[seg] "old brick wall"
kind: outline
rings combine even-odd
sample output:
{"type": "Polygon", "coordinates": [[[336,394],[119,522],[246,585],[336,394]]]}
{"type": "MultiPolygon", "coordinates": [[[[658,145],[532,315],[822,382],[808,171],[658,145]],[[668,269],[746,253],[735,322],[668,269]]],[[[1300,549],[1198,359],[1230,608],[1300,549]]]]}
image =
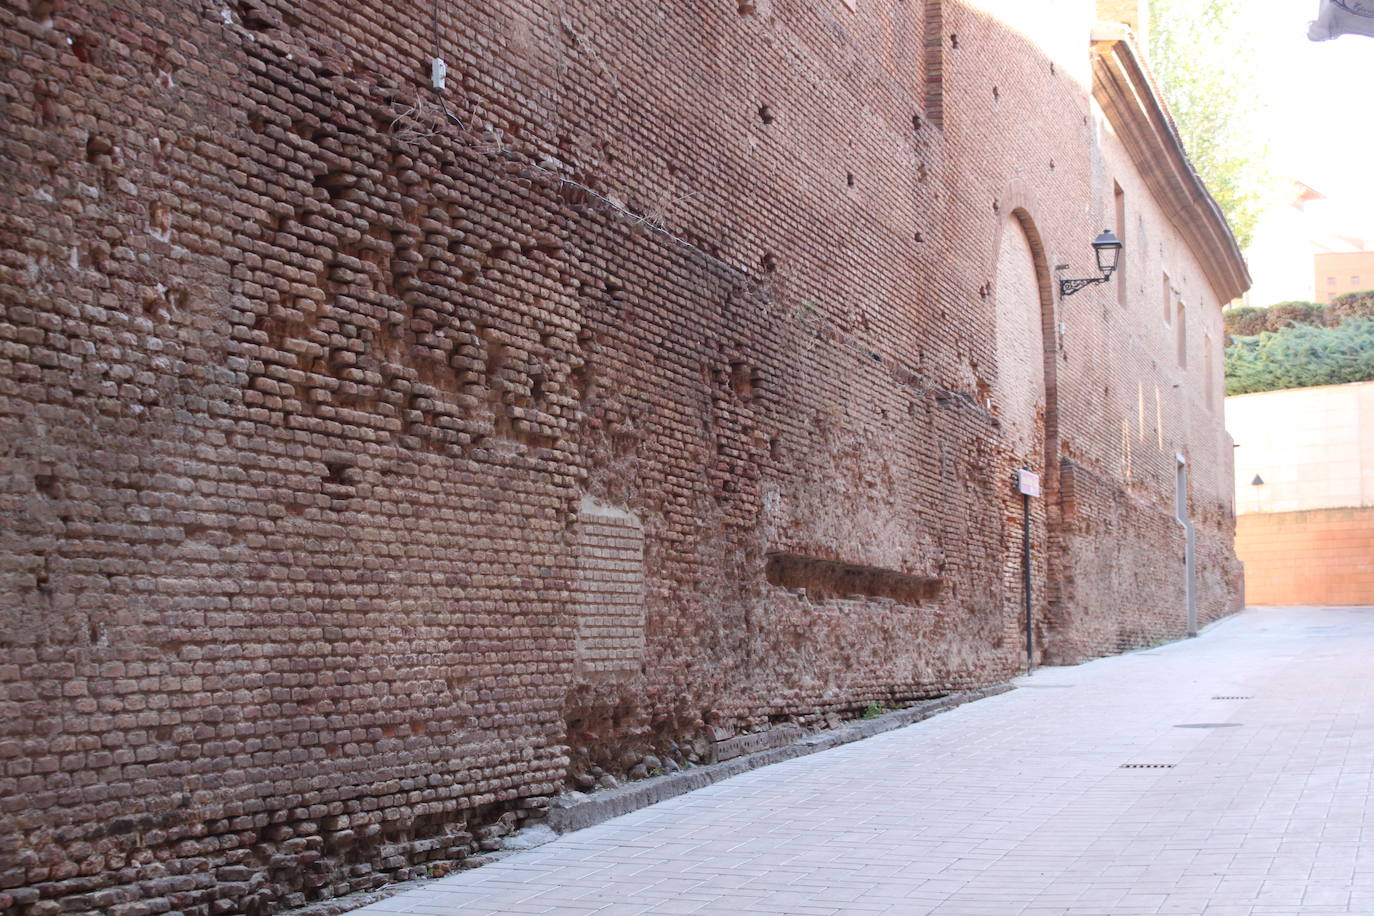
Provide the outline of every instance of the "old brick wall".
{"type": "MultiPolygon", "coordinates": [[[[881,7],[729,1],[685,9],[625,2],[441,3],[436,21],[427,5],[4,0],[0,328],[0,548],[6,585],[0,597],[0,905],[22,913],[264,913],[448,866],[531,820],[569,778],[632,771],[649,751],[677,766],[710,754],[710,738],[786,723],[791,728],[1009,677],[1023,662],[1016,469],[1040,453],[1052,497],[1035,504],[1037,624],[1052,656],[1081,658],[1177,633],[1181,623],[1156,607],[1174,582],[1173,451],[1192,448],[1210,616],[1223,604],[1229,551],[1217,436],[1200,387],[1174,369],[1145,369],[1175,352],[1145,281],[1125,312],[1109,288],[1038,303],[1041,349],[997,346],[1000,233],[1023,231],[1041,298],[1054,263],[1083,264],[1119,181],[1138,205],[1140,247],[1192,271],[1189,322],[1214,321],[1194,266],[1111,143],[1085,91],[1085,58],[1054,58],[997,19],[949,0],[881,7]],[[1004,423],[1003,376],[1044,380],[1058,407],[1004,423]],[[1168,429],[1122,433],[1146,379],[1193,393],[1153,410],[1168,429]],[[444,111],[426,88],[435,40],[449,67],[444,111]],[[1076,471],[1060,517],[1059,466],[1076,471]]],[[[1083,28],[1081,5],[1045,8],[1044,29],[1083,28]]]]}
{"type": "MultiPolygon", "coordinates": [[[[1060,599],[1050,613],[1057,622],[1050,646],[1052,658],[1066,663],[1092,657],[1111,645],[1126,649],[1186,633],[1185,534],[1175,506],[1177,459],[1182,456],[1187,466],[1187,514],[1195,526],[1198,621],[1201,626],[1235,610],[1239,571],[1233,547],[1232,444],[1222,425],[1221,305],[1196,254],[1181,243],[1170,212],[1154,200],[1121,141],[1108,129],[1100,132],[1092,166],[1095,223],[1113,227],[1126,246],[1111,290],[1078,294],[1059,303],[1060,469],[1064,479],[1060,599]]],[[[1074,263],[1073,276],[1091,275],[1089,254],[1078,249],[1062,260],[1074,263]]]]}

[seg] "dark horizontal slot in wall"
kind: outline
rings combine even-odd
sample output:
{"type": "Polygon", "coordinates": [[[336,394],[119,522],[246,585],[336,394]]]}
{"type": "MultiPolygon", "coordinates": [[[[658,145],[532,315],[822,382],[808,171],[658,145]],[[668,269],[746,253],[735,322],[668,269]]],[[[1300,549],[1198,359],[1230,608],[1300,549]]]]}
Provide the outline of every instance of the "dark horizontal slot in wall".
{"type": "Polygon", "coordinates": [[[766,577],[770,584],[787,589],[805,589],[809,597],[819,600],[854,598],[885,598],[904,604],[917,604],[935,598],[939,591],[940,580],[917,576],[874,567],[856,565],[787,553],[774,553],[767,556],[766,577]]]}

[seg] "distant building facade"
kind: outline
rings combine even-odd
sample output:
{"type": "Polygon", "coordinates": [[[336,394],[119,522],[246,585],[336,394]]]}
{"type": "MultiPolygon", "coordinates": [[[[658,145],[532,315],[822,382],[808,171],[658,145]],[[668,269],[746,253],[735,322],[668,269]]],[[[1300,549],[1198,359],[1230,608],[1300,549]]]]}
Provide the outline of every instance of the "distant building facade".
{"type": "Polygon", "coordinates": [[[736,0],[711,4],[441,2],[436,17],[379,0],[204,4],[95,0],[0,9],[7,47],[23,49],[0,139],[7,167],[0,308],[1,547],[7,586],[0,598],[1,911],[264,914],[448,867],[538,819],[562,790],[709,760],[859,713],[1007,680],[1030,664],[1074,662],[1185,633],[1236,604],[1230,441],[1222,425],[1221,311],[1249,282],[1234,241],[1171,130],[1118,2],[1103,25],[1088,2],[736,0]],[[1096,276],[1090,242],[1108,226],[1126,243],[1115,277],[1065,298],[1058,281],[1096,276]],[[1027,505],[1031,548],[1029,623],[1022,570],[1027,505]],[[1013,486],[1023,469],[1042,481],[1028,504],[1013,486]]]}
{"type": "Polygon", "coordinates": [[[1363,250],[1342,252],[1322,252],[1314,255],[1314,287],[1316,291],[1316,301],[1328,304],[1337,296],[1350,292],[1374,289],[1374,251],[1363,250]]]}
{"type": "Polygon", "coordinates": [[[1374,256],[1366,239],[1369,214],[1358,202],[1330,199],[1316,189],[1299,181],[1292,181],[1287,205],[1269,208],[1262,216],[1250,246],[1245,253],[1254,281],[1245,298],[1246,304],[1260,308],[1291,301],[1329,302],[1333,296],[1349,290],[1348,279],[1363,275],[1373,284],[1374,278],[1364,271],[1342,267],[1335,271],[1324,269],[1323,264],[1338,265],[1349,260],[1359,261],[1374,256]]]}

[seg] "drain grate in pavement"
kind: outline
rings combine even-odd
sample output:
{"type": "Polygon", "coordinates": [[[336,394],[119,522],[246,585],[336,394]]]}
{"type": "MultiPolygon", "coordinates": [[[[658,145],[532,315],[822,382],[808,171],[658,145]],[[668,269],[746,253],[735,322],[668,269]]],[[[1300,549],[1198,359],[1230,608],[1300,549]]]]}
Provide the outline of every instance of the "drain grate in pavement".
{"type": "Polygon", "coordinates": [[[1212,700],[1248,700],[1253,698],[1253,696],[1213,696],[1212,700]]]}
{"type": "Polygon", "coordinates": [[[1146,769],[1169,768],[1174,768],[1177,764],[1169,763],[1128,763],[1120,765],[1120,768],[1129,769],[1146,769]]]}
{"type": "Polygon", "coordinates": [[[1218,728],[1239,727],[1242,723],[1233,723],[1199,723],[1177,724],[1173,727],[1180,728],[1194,728],[1203,729],[1218,728]]]}

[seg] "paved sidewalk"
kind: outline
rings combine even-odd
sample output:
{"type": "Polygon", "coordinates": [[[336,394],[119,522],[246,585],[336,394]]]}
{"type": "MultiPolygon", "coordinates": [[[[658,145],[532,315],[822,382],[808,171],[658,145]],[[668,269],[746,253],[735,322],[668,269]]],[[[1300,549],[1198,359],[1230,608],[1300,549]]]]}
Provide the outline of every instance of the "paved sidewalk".
{"type": "Polygon", "coordinates": [[[1052,916],[1374,914],[1374,843],[1374,811],[1369,803],[1374,764],[1374,609],[1253,610],[1212,628],[1199,638],[1070,668],[1042,669],[1013,691],[865,741],[747,773],[486,866],[435,881],[355,912],[363,916],[517,914],[892,914],[896,916],[1052,916]],[[1123,768],[1123,764],[1173,764],[1172,768],[1123,768]]]}

